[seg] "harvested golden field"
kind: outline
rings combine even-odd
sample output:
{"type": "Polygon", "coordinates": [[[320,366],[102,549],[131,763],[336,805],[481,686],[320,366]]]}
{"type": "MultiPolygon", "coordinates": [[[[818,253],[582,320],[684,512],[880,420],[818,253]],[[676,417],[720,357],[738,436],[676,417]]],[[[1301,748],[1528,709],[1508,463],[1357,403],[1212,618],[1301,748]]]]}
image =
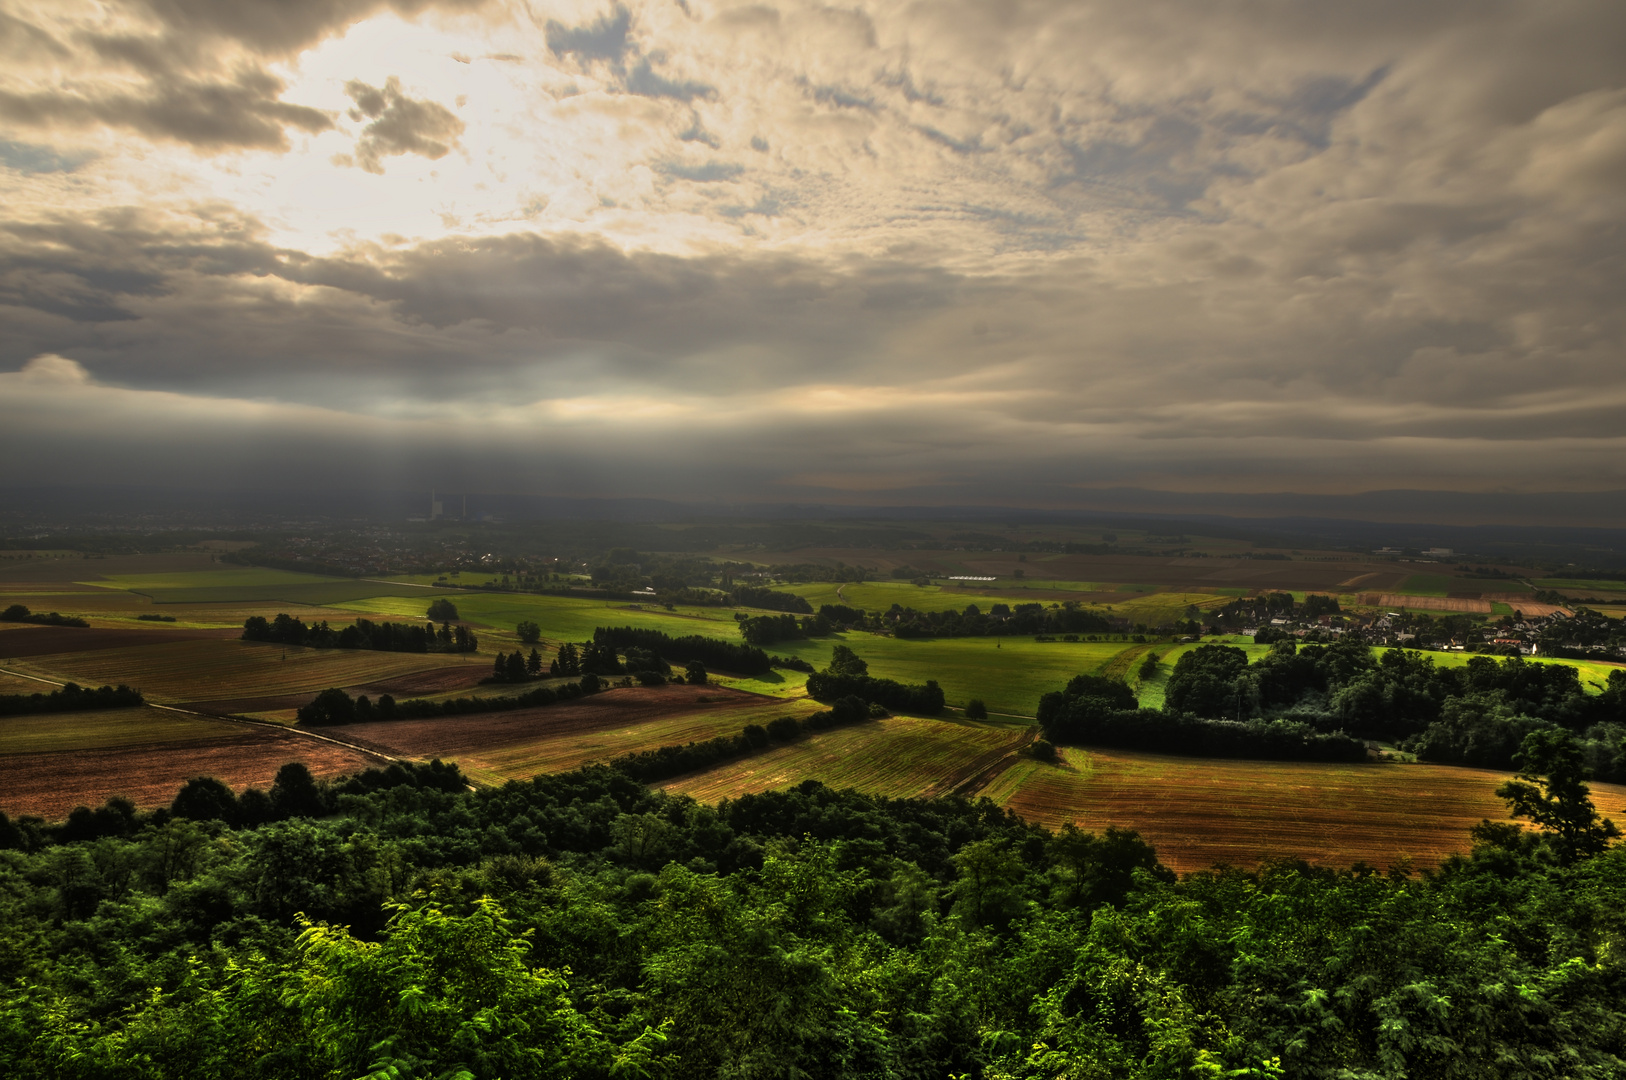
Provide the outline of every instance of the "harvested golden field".
{"type": "MultiPolygon", "coordinates": [[[[1070,821],[1094,832],[1113,826],[1135,829],[1156,847],[1162,863],[1185,873],[1221,862],[1248,866],[1274,856],[1299,857],[1325,865],[1348,866],[1360,860],[1382,868],[1407,857],[1422,868],[1469,847],[1468,829],[1483,819],[1506,820],[1506,804],[1493,793],[1507,775],[1493,771],[1418,764],[1339,765],[1189,758],[1072,748],[1058,766],[1020,759],[977,793],[1052,829],[1070,821]]],[[[1595,783],[1592,794],[1601,811],[1626,825],[1626,787],[1595,783]]]]}
{"type": "Polygon", "coordinates": [[[122,795],[144,809],[168,804],[185,781],[199,775],[214,776],[236,787],[269,786],[282,764],[301,760],[320,777],[355,772],[379,764],[374,756],[276,729],[195,718],[151,707],[94,712],[15,717],[0,719],[0,809],[13,816],[32,814],[59,820],[79,805],[98,805],[112,795],[122,795]]]}
{"type": "Polygon", "coordinates": [[[700,773],[679,777],[659,786],[662,791],[690,795],[703,802],[792,786],[813,778],[835,788],[849,788],[892,797],[928,797],[948,794],[974,780],[1031,740],[1035,729],[1024,726],[998,726],[917,718],[895,717],[825,732],[700,773]]]}
{"type": "MultiPolygon", "coordinates": [[[[466,661],[454,654],[421,654],[344,650],[321,650],[242,641],[217,637],[89,651],[34,656],[8,665],[18,671],[94,686],[123,683],[142,690],[150,699],[166,702],[198,702],[318,693],[328,687],[357,687],[418,671],[458,665],[483,666],[491,661],[477,657],[466,661]]],[[[150,631],[150,636],[185,632],[150,631]]]]}
{"type": "Polygon", "coordinates": [[[821,707],[807,700],[783,700],[719,688],[671,685],[615,689],[573,702],[539,708],[456,717],[368,723],[321,729],[324,734],[405,756],[456,760],[468,775],[481,782],[496,783],[569,769],[631,753],[738,733],[748,724],[763,724],[782,716],[805,716],[821,707]]]}
{"type": "Polygon", "coordinates": [[[1477,598],[1434,596],[1388,593],[1362,593],[1357,601],[1360,605],[1387,608],[1391,610],[1408,609],[1477,614],[1491,614],[1493,609],[1491,601],[1477,598]]]}

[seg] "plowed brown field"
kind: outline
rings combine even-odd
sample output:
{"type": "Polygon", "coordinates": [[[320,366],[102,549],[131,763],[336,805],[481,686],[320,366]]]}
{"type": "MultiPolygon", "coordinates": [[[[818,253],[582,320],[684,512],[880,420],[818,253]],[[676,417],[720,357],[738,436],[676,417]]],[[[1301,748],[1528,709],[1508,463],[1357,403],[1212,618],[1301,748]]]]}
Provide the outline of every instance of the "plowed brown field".
{"type": "Polygon", "coordinates": [[[241,636],[241,630],[190,629],[186,630],[89,628],[30,626],[26,628],[0,630],[0,659],[21,658],[81,652],[89,652],[168,645],[204,639],[222,640],[241,636]]]}
{"type": "Polygon", "coordinates": [[[376,759],[361,752],[313,740],[292,732],[198,719],[156,709],[129,709],[116,711],[7,718],[0,722],[0,809],[11,815],[34,814],[51,819],[62,818],[77,805],[98,805],[111,795],[123,795],[145,809],[168,804],[188,778],[213,775],[237,787],[268,786],[283,763],[302,760],[318,777],[354,772],[379,764],[376,759]]]}

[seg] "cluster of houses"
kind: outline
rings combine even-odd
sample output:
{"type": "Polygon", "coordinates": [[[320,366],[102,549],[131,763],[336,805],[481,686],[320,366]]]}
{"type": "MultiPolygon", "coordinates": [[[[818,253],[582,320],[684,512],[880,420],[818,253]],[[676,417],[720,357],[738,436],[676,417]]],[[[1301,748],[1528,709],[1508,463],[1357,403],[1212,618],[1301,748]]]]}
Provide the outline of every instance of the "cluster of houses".
{"type": "Polygon", "coordinates": [[[1626,658],[1626,641],[1619,638],[1607,643],[1583,639],[1580,622],[1561,610],[1546,616],[1525,616],[1477,625],[1463,625],[1465,620],[1453,620],[1443,625],[1423,616],[1399,612],[1387,612],[1364,616],[1346,613],[1315,618],[1279,617],[1259,626],[1242,628],[1242,635],[1272,639],[1285,635],[1312,642],[1352,638],[1376,645],[1417,647],[1448,651],[1490,652],[1505,655],[1539,656],[1556,649],[1602,651],[1626,658]],[[1573,635],[1565,632],[1573,628],[1578,632],[1573,635]]]}

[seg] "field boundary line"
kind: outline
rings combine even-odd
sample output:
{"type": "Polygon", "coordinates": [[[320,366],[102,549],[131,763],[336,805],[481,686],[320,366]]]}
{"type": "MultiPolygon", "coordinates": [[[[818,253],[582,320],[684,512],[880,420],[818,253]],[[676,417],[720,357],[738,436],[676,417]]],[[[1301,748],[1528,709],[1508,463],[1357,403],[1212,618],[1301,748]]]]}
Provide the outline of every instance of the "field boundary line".
{"type": "MultiPolygon", "coordinates": [[[[214,715],[144,700],[144,704],[153,708],[210,721],[272,729],[285,732],[348,749],[391,763],[407,762],[411,759],[393,756],[374,749],[293,726],[235,716],[214,715]]],[[[60,687],[67,684],[53,680],[0,668],[0,672],[60,687]]]]}
{"type": "Polygon", "coordinates": [[[65,684],[56,681],[7,669],[0,668],[0,673],[8,674],[21,678],[44,683],[62,688],[65,684]]]}
{"type": "Polygon", "coordinates": [[[394,756],[344,740],[320,734],[293,726],[235,716],[223,716],[204,713],[172,706],[147,702],[151,707],[201,719],[276,730],[331,744],[391,763],[407,762],[411,759],[394,756]]]}

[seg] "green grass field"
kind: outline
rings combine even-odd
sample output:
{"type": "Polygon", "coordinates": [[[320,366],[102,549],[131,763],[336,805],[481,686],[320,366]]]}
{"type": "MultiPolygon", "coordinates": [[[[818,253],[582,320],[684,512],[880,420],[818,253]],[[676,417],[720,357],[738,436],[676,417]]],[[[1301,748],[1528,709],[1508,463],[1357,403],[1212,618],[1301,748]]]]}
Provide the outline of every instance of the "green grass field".
{"type": "Polygon", "coordinates": [[[249,568],[143,574],[112,575],[100,580],[78,583],[106,589],[114,589],[149,598],[155,604],[219,604],[264,601],[317,606],[387,594],[414,595],[424,592],[406,585],[394,585],[343,578],[254,567],[249,568]]]}
{"type": "Polygon", "coordinates": [[[338,603],[333,606],[365,616],[423,620],[429,603],[440,596],[451,600],[464,620],[483,624],[510,636],[519,621],[537,621],[544,638],[553,642],[590,640],[594,629],[603,626],[631,626],[659,630],[673,636],[697,635],[738,641],[739,632],[731,609],[680,606],[671,613],[655,605],[641,606],[622,601],[500,593],[418,592],[408,597],[381,596],[338,603]]]}
{"type": "MultiPolygon", "coordinates": [[[[986,613],[994,603],[1014,605],[1037,602],[1048,606],[1060,602],[1048,595],[1034,596],[1012,582],[1002,581],[986,595],[964,592],[952,587],[915,585],[897,582],[869,582],[840,585],[825,583],[779,586],[777,590],[805,597],[816,611],[823,604],[843,604],[872,612],[889,610],[893,604],[926,612],[961,611],[973,604],[986,613]]],[[[1083,608],[1154,625],[1186,619],[1189,606],[1200,610],[1225,605],[1238,590],[1207,592],[1157,592],[1153,586],[1084,584],[1089,588],[1079,588],[1079,583],[1045,582],[1028,582],[1033,591],[1045,593],[1063,589],[1094,595],[1094,601],[1080,601],[1083,608]],[[1101,594],[1112,593],[1110,600],[1101,594]]]]}
{"type": "Polygon", "coordinates": [[[1445,597],[1452,591],[1477,591],[1480,587],[1473,580],[1466,581],[1449,575],[1424,573],[1410,575],[1403,580],[1396,592],[1409,595],[1445,597]]]}

